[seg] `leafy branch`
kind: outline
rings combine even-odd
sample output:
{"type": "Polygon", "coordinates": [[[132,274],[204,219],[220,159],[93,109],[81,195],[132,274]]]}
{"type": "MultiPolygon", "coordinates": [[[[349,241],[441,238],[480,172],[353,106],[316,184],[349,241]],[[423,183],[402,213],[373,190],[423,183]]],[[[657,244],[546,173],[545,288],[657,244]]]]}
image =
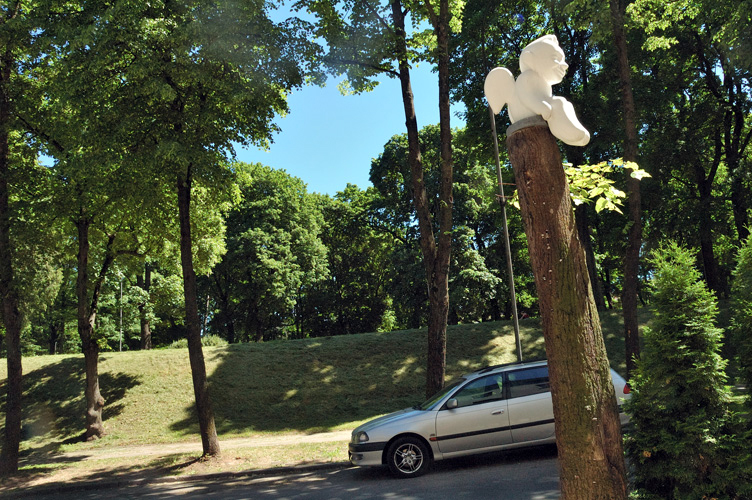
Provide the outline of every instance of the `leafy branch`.
{"type": "MultiPolygon", "coordinates": [[[[652,176],[640,168],[637,163],[618,159],[604,161],[594,165],[582,165],[575,167],[571,164],[565,163],[564,168],[569,184],[572,201],[576,205],[595,202],[595,210],[599,213],[604,210],[613,211],[623,213],[619,207],[623,205],[623,199],[627,197],[625,192],[615,187],[615,181],[608,177],[620,168],[630,171],[630,176],[639,180],[652,176]]],[[[519,209],[519,198],[516,190],[510,201],[512,205],[519,209]]]]}

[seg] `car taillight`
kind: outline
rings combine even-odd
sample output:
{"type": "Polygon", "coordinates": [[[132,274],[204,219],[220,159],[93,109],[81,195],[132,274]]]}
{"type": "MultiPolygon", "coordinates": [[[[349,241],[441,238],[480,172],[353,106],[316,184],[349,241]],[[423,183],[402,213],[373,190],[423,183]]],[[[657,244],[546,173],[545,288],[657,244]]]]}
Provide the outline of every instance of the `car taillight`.
{"type": "Polygon", "coordinates": [[[627,382],[624,386],[623,391],[624,394],[630,394],[631,392],[631,388],[627,382]]]}

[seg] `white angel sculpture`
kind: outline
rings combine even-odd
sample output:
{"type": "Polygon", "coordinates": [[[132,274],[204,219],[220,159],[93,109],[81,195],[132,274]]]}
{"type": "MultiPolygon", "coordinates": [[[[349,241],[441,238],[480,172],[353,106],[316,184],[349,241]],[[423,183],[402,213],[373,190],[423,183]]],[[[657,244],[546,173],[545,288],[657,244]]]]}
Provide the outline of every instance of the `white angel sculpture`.
{"type": "Polygon", "coordinates": [[[520,56],[520,74],[516,81],[510,71],[505,68],[497,67],[488,74],[485,81],[484,91],[489,104],[494,114],[498,114],[507,104],[511,123],[539,115],[547,121],[552,134],[568,145],[583,146],[589,143],[590,134],[580,123],[576,116],[573,106],[567,99],[558,96],[553,97],[552,86],[561,82],[568,68],[563,52],[555,35],[546,35],[528,44],[520,56]]]}

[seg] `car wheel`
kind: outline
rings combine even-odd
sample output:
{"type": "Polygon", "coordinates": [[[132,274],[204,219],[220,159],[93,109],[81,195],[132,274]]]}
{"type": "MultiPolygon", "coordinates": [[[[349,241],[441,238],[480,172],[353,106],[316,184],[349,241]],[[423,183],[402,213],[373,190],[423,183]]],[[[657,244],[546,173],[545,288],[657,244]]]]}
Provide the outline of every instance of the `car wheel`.
{"type": "Polygon", "coordinates": [[[426,445],[419,439],[412,437],[404,437],[396,440],[388,449],[387,460],[388,465],[392,473],[401,478],[416,477],[425,473],[430,467],[432,459],[430,452],[426,445]]]}

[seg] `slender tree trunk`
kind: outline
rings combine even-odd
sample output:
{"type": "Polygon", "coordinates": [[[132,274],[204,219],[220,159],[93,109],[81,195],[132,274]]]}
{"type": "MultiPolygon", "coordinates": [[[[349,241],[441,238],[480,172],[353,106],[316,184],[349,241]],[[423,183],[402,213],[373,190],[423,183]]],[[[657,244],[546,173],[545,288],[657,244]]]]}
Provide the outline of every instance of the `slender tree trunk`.
{"type": "MultiPolygon", "coordinates": [[[[743,179],[749,172],[739,173],[738,171],[733,174],[731,185],[731,194],[732,208],[734,216],[734,221],[737,232],[739,244],[743,244],[749,235],[749,219],[748,215],[749,207],[749,191],[744,186],[743,179]]],[[[742,166],[737,165],[737,171],[742,166]]]]}
{"type": "Polygon", "coordinates": [[[90,307],[88,290],[89,282],[89,252],[90,248],[89,237],[90,219],[82,215],[76,222],[78,238],[77,277],[76,289],[78,304],[78,311],[77,315],[79,335],[81,339],[85,362],[86,384],[85,388],[86,408],[86,419],[85,440],[91,440],[96,439],[105,435],[102,413],[105,402],[100,392],[98,376],[98,361],[99,347],[94,337],[96,314],[96,291],[92,300],[94,307],[90,307]]]}
{"type": "Polygon", "coordinates": [[[181,263],[182,264],[185,300],[185,313],[189,354],[195,397],[204,456],[212,456],[219,455],[220,449],[213,413],[209,396],[205,364],[201,342],[199,317],[198,310],[196,277],[193,265],[190,220],[191,177],[191,166],[189,165],[186,172],[179,175],[177,181],[178,206],[179,210],[181,263]]]}
{"type": "MultiPolygon", "coordinates": [[[[452,186],[451,143],[444,139],[445,130],[441,128],[442,144],[442,156],[439,223],[440,231],[438,246],[434,235],[429,204],[423,174],[423,167],[420,149],[419,136],[407,56],[405,21],[400,0],[395,0],[392,4],[392,11],[398,38],[397,55],[408,139],[408,160],[411,170],[411,178],[413,201],[418,219],[420,235],[420,244],[426,271],[429,303],[426,394],[431,395],[443,387],[444,382],[446,357],[446,330],[449,307],[448,282],[451,236],[452,186]]],[[[448,79],[444,90],[440,79],[440,116],[444,117],[445,94],[448,114],[448,79]]],[[[440,56],[440,73],[448,75],[448,60],[440,56]]],[[[443,126],[449,127],[448,115],[442,119],[443,126]]],[[[448,43],[445,39],[439,44],[448,43]]]]}
{"type": "Polygon", "coordinates": [[[0,456],[0,476],[17,473],[21,430],[22,368],[22,359],[20,346],[21,318],[19,310],[19,297],[14,283],[10,231],[9,190],[9,175],[10,169],[9,142],[11,106],[8,90],[14,59],[9,49],[4,49],[0,63],[0,294],[2,298],[3,315],[7,353],[7,392],[5,412],[5,436],[4,443],[0,456]]]}
{"type": "Polygon", "coordinates": [[[595,256],[590,238],[589,229],[589,224],[586,205],[582,204],[575,208],[575,218],[578,231],[578,235],[586,255],[586,259],[590,280],[593,290],[597,311],[605,311],[606,307],[605,297],[603,291],[603,287],[597,271],[595,256]]]}
{"type": "MultiPolygon", "coordinates": [[[[0,61],[0,294],[2,298],[3,316],[7,354],[7,387],[5,424],[3,448],[0,452],[0,475],[9,475],[18,472],[19,451],[21,434],[22,386],[22,360],[20,344],[21,322],[18,291],[15,287],[10,232],[9,187],[10,159],[9,143],[11,108],[9,89],[12,71],[15,65],[15,59],[10,48],[5,46],[0,61]]],[[[3,23],[16,17],[19,11],[20,2],[15,2],[5,9],[3,23]]]]}
{"type": "MultiPolygon", "coordinates": [[[[147,304],[144,302],[138,305],[140,320],[141,342],[141,350],[150,350],[152,347],[152,343],[150,322],[147,316],[147,304]]],[[[137,285],[148,294],[150,290],[151,282],[151,266],[147,263],[144,264],[144,275],[139,274],[137,277],[137,285]]]]}
{"type": "Polygon", "coordinates": [[[714,245],[712,215],[712,187],[723,156],[719,133],[716,137],[716,148],[713,162],[707,175],[702,163],[694,163],[695,182],[696,182],[699,201],[698,222],[698,232],[700,241],[701,255],[705,280],[709,288],[715,292],[717,297],[721,297],[725,294],[721,284],[717,262],[714,253],[714,245]]]}
{"type": "Polygon", "coordinates": [[[550,376],[563,498],[589,500],[617,500],[626,498],[626,470],[623,456],[621,430],[602,332],[589,280],[585,256],[577,234],[569,191],[556,141],[543,121],[541,126],[524,128],[508,136],[507,145],[516,180],[539,301],[550,376]]]}
{"type": "Polygon", "coordinates": [[[54,354],[62,353],[65,340],[65,311],[68,306],[66,289],[69,279],[70,268],[66,266],[63,271],[63,281],[54,304],[50,322],[50,330],[49,353],[54,354]]]}
{"type": "MultiPolygon", "coordinates": [[[[622,298],[622,303],[625,333],[625,342],[627,375],[628,379],[635,368],[635,360],[639,358],[640,349],[639,342],[639,329],[637,313],[639,260],[642,236],[640,182],[630,176],[627,180],[629,219],[628,242],[624,262],[624,280],[622,298]]],[[[626,6],[623,0],[610,0],[610,6],[622,99],[625,133],[624,160],[637,162],[638,142],[635,105],[632,91],[631,72],[628,57],[624,18],[626,6]]]]}
{"type": "MultiPolygon", "coordinates": [[[[590,280],[597,308],[599,312],[606,310],[606,304],[602,285],[597,270],[596,262],[590,235],[590,224],[588,214],[588,208],[584,203],[575,207],[575,217],[580,241],[585,251],[590,280]]],[[[565,146],[565,153],[568,160],[575,166],[585,164],[585,159],[582,147],[570,146],[565,146]]],[[[584,65],[577,64],[581,67],[584,65]]],[[[581,54],[578,50],[577,54],[581,54]]]]}
{"type": "Polygon", "coordinates": [[[449,306],[449,277],[453,221],[452,217],[453,207],[453,168],[449,78],[449,0],[440,0],[440,10],[438,22],[433,26],[437,39],[439,90],[440,139],[441,157],[438,216],[439,230],[434,273],[433,293],[435,297],[428,300],[433,306],[430,313],[428,334],[429,338],[429,362],[427,372],[427,394],[434,394],[444,387],[446,359],[446,334],[449,306]]]}

